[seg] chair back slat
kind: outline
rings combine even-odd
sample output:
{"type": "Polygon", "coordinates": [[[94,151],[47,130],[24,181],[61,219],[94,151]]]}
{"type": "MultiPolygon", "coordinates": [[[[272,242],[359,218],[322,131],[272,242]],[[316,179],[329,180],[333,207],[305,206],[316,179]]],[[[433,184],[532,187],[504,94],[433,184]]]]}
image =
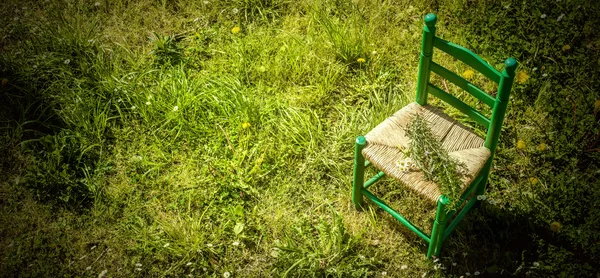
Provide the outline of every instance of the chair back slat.
{"type": "Polygon", "coordinates": [[[434,62],[431,62],[430,67],[431,71],[437,74],[441,77],[446,79],[472,95],[490,107],[493,107],[495,102],[495,98],[486,93],[468,81],[442,66],[434,62]]]}
{"type": "Polygon", "coordinates": [[[456,108],[460,111],[468,116],[487,129],[490,125],[490,120],[483,115],[478,111],[468,105],[457,98],[449,94],[443,90],[432,84],[428,82],[427,92],[456,108]]]}
{"type": "Polygon", "coordinates": [[[477,71],[480,72],[491,80],[498,84],[500,81],[501,73],[499,72],[471,51],[463,47],[447,41],[437,37],[433,37],[433,46],[441,50],[455,58],[470,66],[477,71]]]}

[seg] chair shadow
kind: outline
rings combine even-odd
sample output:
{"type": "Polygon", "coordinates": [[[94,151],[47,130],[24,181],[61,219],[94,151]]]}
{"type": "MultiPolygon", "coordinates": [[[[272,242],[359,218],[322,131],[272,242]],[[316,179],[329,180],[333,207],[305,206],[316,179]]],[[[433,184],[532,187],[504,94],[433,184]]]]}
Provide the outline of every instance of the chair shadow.
{"type": "MultiPolygon", "coordinates": [[[[432,260],[433,269],[441,271],[443,277],[456,275],[458,277],[462,276],[473,275],[477,272],[484,277],[527,276],[543,266],[538,263],[540,250],[544,250],[558,248],[565,250],[573,254],[571,264],[589,265],[593,269],[600,269],[600,263],[585,255],[585,250],[572,244],[560,236],[560,231],[553,232],[549,226],[536,225],[533,220],[525,215],[516,214],[486,202],[478,202],[458,225],[448,238],[442,247],[440,258],[432,260]]],[[[392,217],[384,217],[386,224],[396,231],[405,235],[413,242],[423,241],[418,236],[392,217]]],[[[423,257],[427,252],[427,245],[423,242],[420,247],[423,257]]],[[[388,214],[382,210],[378,209],[378,213],[388,214]]],[[[430,234],[430,230],[424,230],[425,234],[430,234]]],[[[435,209],[432,204],[430,209],[435,209]]]]}

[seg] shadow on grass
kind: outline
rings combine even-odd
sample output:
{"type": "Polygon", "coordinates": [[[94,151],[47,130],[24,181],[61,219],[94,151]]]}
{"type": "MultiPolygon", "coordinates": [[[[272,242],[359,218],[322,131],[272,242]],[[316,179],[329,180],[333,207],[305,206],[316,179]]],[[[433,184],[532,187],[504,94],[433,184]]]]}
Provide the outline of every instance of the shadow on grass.
{"type": "Polygon", "coordinates": [[[57,112],[60,107],[53,102],[51,98],[43,93],[45,84],[39,84],[39,81],[30,80],[29,76],[10,70],[19,66],[0,60],[0,68],[5,69],[0,74],[1,83],[0,88],[0,137],[4,141],[0,149],[1,156],[0,165],[4,178],[13,177],[16,181],[8,182],[30,189],[38,201],[78,210],[88,207],[92,201],[90,189],[84,184],[85,176],[81,163],[93,162],[97,157],[83,153],[77,137],[63,132],[66,125],[57,112]]]}
{"type": "MultiPolygon", "coordinates": [[[[488,277],[521,276],[534,277],[544,277],[548,275],[561,275],[571,277],[585,277],[593,275],[595,270],[600,269],[600,263],[592,258],[583,246],[576,246],[561,236],[561,231],[552,231],[549,226],[537,226],[530,217],[513,213],[499,207],[483,202],[475,206],[456,228],[444,244],[439,260],[434,260],[434,269],[438,269],[444,277],[455,275],[458,277],[479,274],[488,277]]],[[[401,233],[414,243],[422,241],[417,235],[391,217],[384,217],[384,223],[396,232],[401,233]]],[[[427,252],[427,245],[423,242],[419,248],[423,257],[427,252]]],[[[431,223],[421,226],[426,234],[430,234],[431,223]]],[[[378,207],[377,214],[388,214],[378,207]]],[[[424,207],[432,211],[436,208],[432,205],[424,207]]]]}

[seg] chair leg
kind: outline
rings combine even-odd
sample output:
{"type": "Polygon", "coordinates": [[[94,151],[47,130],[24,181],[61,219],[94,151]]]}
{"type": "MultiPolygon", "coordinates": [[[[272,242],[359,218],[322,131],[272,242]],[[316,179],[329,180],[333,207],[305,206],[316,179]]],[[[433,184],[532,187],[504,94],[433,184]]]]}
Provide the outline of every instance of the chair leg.
{"type": "Polygon", "coordinates": [[[364,136],[360,136],[356,138],[355,147],[354,165],[353,178],[353,182],[352,201],[357,208],[361,207],[363,203],[363,195],[361,191],[364,185],[364,175],[365,163],[364,158],[362,154],[362,150],[366,144],[366,140],[364,136]]]}
{"type": "Polygon", "coordinates": [[[437,205],[436,218],[434,222],[430,239],[430,243],[428,249],[427,258],[431,258],[433,256],[439,257],[447,222],[448,212],[446,208],[449,203],[448,196],[442,195],[438,200],[437,205]]]}
{"type": "Polygon", "coordinates": [[[485,194],[487,183],[487,182],[491,168],[491,158],[482,170],[483,171],[484,171],[483,177],[480,182],[477,186],[477,188],[475,191],[475,196],[477,196],[485,194]]]}

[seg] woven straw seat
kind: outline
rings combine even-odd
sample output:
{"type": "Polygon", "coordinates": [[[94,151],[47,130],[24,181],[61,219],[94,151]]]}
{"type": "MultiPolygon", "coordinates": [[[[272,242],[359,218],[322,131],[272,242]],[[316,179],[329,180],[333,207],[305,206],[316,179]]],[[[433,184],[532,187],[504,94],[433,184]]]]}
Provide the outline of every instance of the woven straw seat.
{"type": "Polygon", "coordinates": [[[491,154],[490,150],[484,146],[484,139],[475,134],[475,133],[446,114],[430,105],[421,106],[415,102],[408,105],[403,108],[377,126],[365,136],[367,142],[362,152],[363,156],[388,176],[392,177],[404,185],[421,194],[434,203],[438,201],[441,194],[437,184],[431,181],[427,181],[421,171],[402,171],[396,164],[404,158],[400,148],[404,149],[408,148],[410,142],[404,130],[417,112],[429,122],[432,132],[442,143],[443,148],[447,150],[450,156],[463,163],[467,166],[467,173],[463,178],[463,190],[471,184],[485,164],[491,154]]]}

